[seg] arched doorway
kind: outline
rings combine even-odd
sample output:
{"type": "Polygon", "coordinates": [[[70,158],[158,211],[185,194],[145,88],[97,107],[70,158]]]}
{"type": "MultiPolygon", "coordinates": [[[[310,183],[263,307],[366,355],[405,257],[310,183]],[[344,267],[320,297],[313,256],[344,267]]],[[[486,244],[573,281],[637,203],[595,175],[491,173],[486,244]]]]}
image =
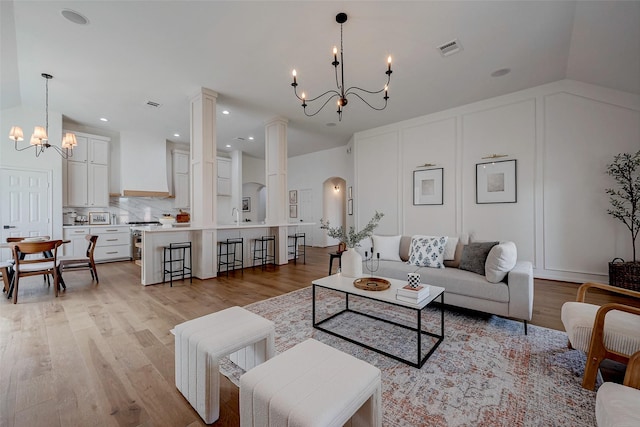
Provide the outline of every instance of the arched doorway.
{"type": "MultiPolygon", "coordinates": [[[[331,227],[337,227],[341,226],[346,228],[346,183],[345,179],[338,177],[331,177],[324,181],[323,186],[323,211],[322,218],[329,221],[331,227]]],[[[338,245],[339,241],[324,234],[324,247],[329,246],[338,245]]]]}

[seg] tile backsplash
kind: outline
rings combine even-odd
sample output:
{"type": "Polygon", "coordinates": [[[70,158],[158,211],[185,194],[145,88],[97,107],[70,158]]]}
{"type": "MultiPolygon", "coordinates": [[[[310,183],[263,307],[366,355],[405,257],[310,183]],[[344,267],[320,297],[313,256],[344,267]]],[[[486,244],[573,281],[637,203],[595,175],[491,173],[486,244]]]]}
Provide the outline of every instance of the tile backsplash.
{"type": "MultiPolygon", "coordinates": [[[[107,208],[64,208],[63,213],[67,214],[74,212],[79,216],[87,216],[91,212],[107,212],[111,219],[110,223],[121,224],[125,224],[132,221],[156,221],[164,214],[169,214],[175,217],[181,210],[174,207],[174,199],[151,197],[110,197],[109,201],[111,205],[107,208]]],[[[65,214],[65,218],[70,217],[65,214]]],[[[188,211],[188,209],[182,211],[188,211]]]]}

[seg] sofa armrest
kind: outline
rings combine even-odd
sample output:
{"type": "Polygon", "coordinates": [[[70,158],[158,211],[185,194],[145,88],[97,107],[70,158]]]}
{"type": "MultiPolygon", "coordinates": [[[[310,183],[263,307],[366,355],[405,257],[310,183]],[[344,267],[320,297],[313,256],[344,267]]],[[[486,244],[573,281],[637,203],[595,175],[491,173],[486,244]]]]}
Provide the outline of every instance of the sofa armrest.
{"type": "Polygon", "coordinates": [[[532,317],[534,294],[533,269],[531,261],[518,261],[512,270],[508,274],[509,300],[509,316],[515,318],[530,321],[532,317]]]}

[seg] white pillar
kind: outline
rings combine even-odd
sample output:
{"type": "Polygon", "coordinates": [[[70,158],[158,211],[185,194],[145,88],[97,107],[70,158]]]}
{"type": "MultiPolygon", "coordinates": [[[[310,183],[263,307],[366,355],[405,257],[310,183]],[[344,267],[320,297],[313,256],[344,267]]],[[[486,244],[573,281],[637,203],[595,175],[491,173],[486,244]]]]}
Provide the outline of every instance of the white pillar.
{"type": "Polygon", "coordinates": [[[193,248],[194,275],[199,278],[204,279],[216,276],[216,232],[215,228],[217,211],[217,191],[216,182],[217,178],[216,147],[216,115],[217,93],[207,88],[203,88],[191,98],[190,104],[191,136],[190,148],[191,210],[191,225],[210,229],[202,231],[192,244],[193,248]]]}
{"type": "Polygon", "coordinates": [[[265,122],[265,167],[267,192],[266,209],[266,225],[278,226],[276,263],[281,264],[288,263],[287,254],[287,211],[287,130],[288,120],[280,116],[265,122]]]}

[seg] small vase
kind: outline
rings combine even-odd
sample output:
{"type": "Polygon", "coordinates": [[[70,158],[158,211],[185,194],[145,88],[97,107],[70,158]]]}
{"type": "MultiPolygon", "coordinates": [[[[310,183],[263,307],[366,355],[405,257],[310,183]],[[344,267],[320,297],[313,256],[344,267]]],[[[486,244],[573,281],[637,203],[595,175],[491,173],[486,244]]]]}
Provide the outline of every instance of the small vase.
{"type": "Polygon", "coordinates": [[[342,253],[341,260],[341,271],[343,276],[348,277],[358,278],[362,276],[362,256],[353,248],[349,248],[344,252],[342,253]]]}

